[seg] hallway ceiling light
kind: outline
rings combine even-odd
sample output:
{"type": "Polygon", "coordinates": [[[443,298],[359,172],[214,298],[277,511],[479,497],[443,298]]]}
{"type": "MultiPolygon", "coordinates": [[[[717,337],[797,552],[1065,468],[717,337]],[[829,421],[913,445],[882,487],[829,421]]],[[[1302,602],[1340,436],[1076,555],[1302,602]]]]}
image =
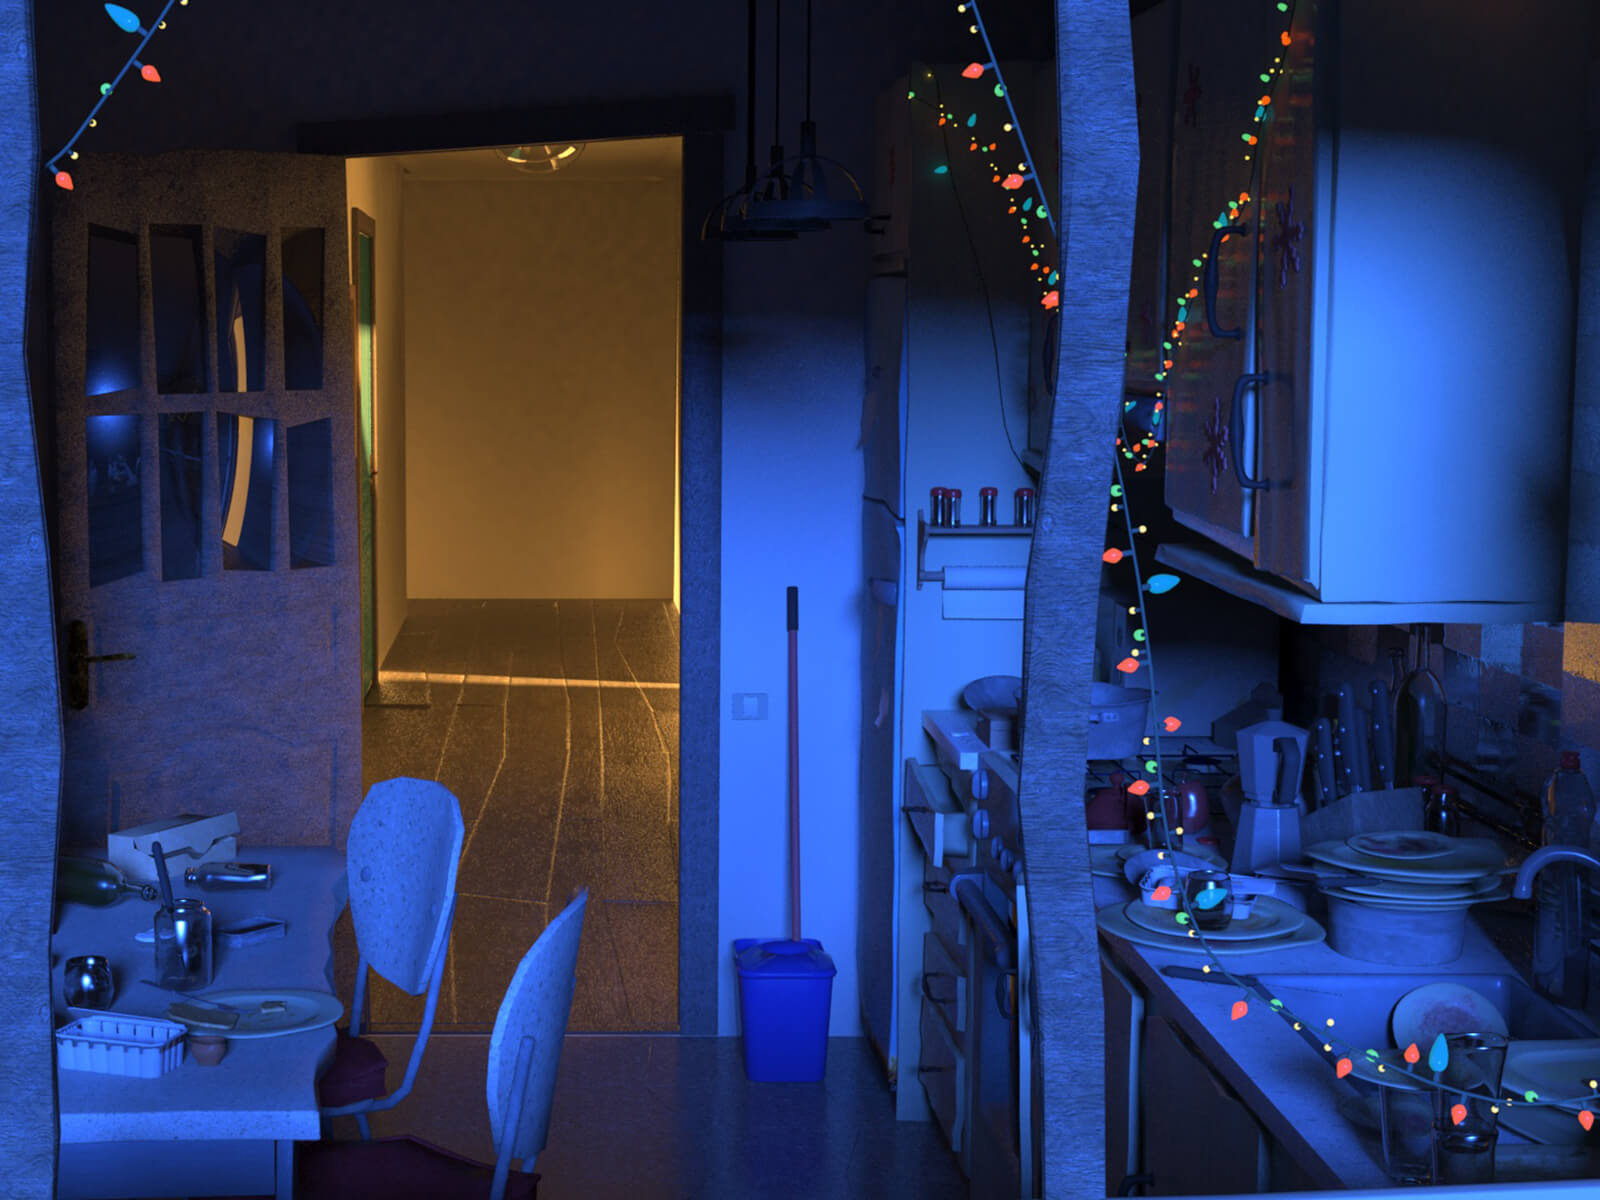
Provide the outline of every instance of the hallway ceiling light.
{"type": "Polygon", "coordinates": [[[550,175],[570,167],[581,155],[587,143],[538,143],[503,148],[495,152],[505,161],[520,170],[533,175],[550,175]]]}

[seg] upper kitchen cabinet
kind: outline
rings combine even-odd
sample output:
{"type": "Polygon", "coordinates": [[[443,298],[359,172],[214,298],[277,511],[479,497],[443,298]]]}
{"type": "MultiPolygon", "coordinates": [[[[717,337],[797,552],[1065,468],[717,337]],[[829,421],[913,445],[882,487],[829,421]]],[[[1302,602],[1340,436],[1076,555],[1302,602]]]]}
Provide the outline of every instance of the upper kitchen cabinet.
{"type": "MultiPolygon", "coordinates": [[[[1584,8],[1581,0],[1538,0],[1509,7],[1498,0],[1294,2],[1287,46],[1274,4],[1184,3],[1177,63],[1171,204],[1174,266],[1202,258],[1201,280],[1169,380],[1165,496],[1178,522],[1206,536],[1208,544],[1162,546],[1161,561],[1303,623],[1516,622],[1560,620],[1578,235],[1583,165],[1584,8]],[[1237,149],[1261,92],[1270,97],[1249,164],[1237,149]],[[1208,95],[1233,107],[1218,119],[1229,132],[1208,135],[1208,95]],[[1275,51],[1282,58],[1270,87],[1259,80],[1275,51]],[[1249,195],[1233,219],[1226,204],[1249,195]]],[[[1172,294],[1188,286],[1174,269],[1172,294]]]]}

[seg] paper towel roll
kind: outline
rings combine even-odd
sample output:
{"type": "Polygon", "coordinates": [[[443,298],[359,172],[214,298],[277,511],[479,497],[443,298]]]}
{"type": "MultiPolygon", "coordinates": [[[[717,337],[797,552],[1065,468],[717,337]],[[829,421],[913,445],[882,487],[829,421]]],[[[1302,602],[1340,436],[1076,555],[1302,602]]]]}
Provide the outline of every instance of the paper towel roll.
{"type": "Polygon", "coordinates": [[[1018,566],[945,566],[943,570],[943,588],[947,590],[1022,590],[1026,585],[1026,568],[1018,566]]]}

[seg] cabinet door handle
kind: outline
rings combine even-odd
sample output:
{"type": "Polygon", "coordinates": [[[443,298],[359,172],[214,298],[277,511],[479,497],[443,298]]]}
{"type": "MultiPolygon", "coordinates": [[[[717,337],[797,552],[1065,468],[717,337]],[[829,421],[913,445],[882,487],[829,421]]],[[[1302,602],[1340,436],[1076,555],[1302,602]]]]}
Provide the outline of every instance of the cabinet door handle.
{"type": "Polygon", "coordinates": [[[1017,1011],[1015,1001],[1012,994],[1012,986],[1019,979],[1015,968],[997,973],[995,985],[995,995],[996,1003],[1003,1017],[1008,1021],[1016,1019],[1017,1011]]]}
{"type": "Polygon", "coordinates": [[[1252,477],[1244,470],[1241,460],[1241,418],[1245,392],[1251,388],[1264,386],[1270,382],[1270,372],[1242,374],[1236,382],[1230,413],[1229,438],[1233,468],[1240,488],[1252,490],[1270,490],[1272,483],[1252,477]]]}
{"type": "Polygon", "coordinates": [[[1207,324],[1211,335],[1218,338],[1237,339],[1242,337],[1242,327],[1225,330],[1219,327],[1215,314],[1219,281],[1217,261],[1222,238],[1228,234],[1248,235],[1249,228],[1241,223],[1214,228],[1204,272],[1204,286],[1207,324]]]}

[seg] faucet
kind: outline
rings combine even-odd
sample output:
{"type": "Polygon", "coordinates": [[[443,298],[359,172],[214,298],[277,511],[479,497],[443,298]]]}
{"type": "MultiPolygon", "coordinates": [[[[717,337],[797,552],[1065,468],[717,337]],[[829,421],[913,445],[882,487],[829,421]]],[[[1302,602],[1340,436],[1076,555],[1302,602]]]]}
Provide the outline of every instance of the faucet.
{"type": "Polygon", "coordinates": [[[1550,845],[1537,850],[1527,858],[1518,870],[1512,894],[1515,898],[1526,899],[1531,897],[1534,876],[1545,866],[1552,862],[1572,862],[1581,864],[1600,873],[1600,860],[1585,851],[1570,846],[1550,845]]]}

